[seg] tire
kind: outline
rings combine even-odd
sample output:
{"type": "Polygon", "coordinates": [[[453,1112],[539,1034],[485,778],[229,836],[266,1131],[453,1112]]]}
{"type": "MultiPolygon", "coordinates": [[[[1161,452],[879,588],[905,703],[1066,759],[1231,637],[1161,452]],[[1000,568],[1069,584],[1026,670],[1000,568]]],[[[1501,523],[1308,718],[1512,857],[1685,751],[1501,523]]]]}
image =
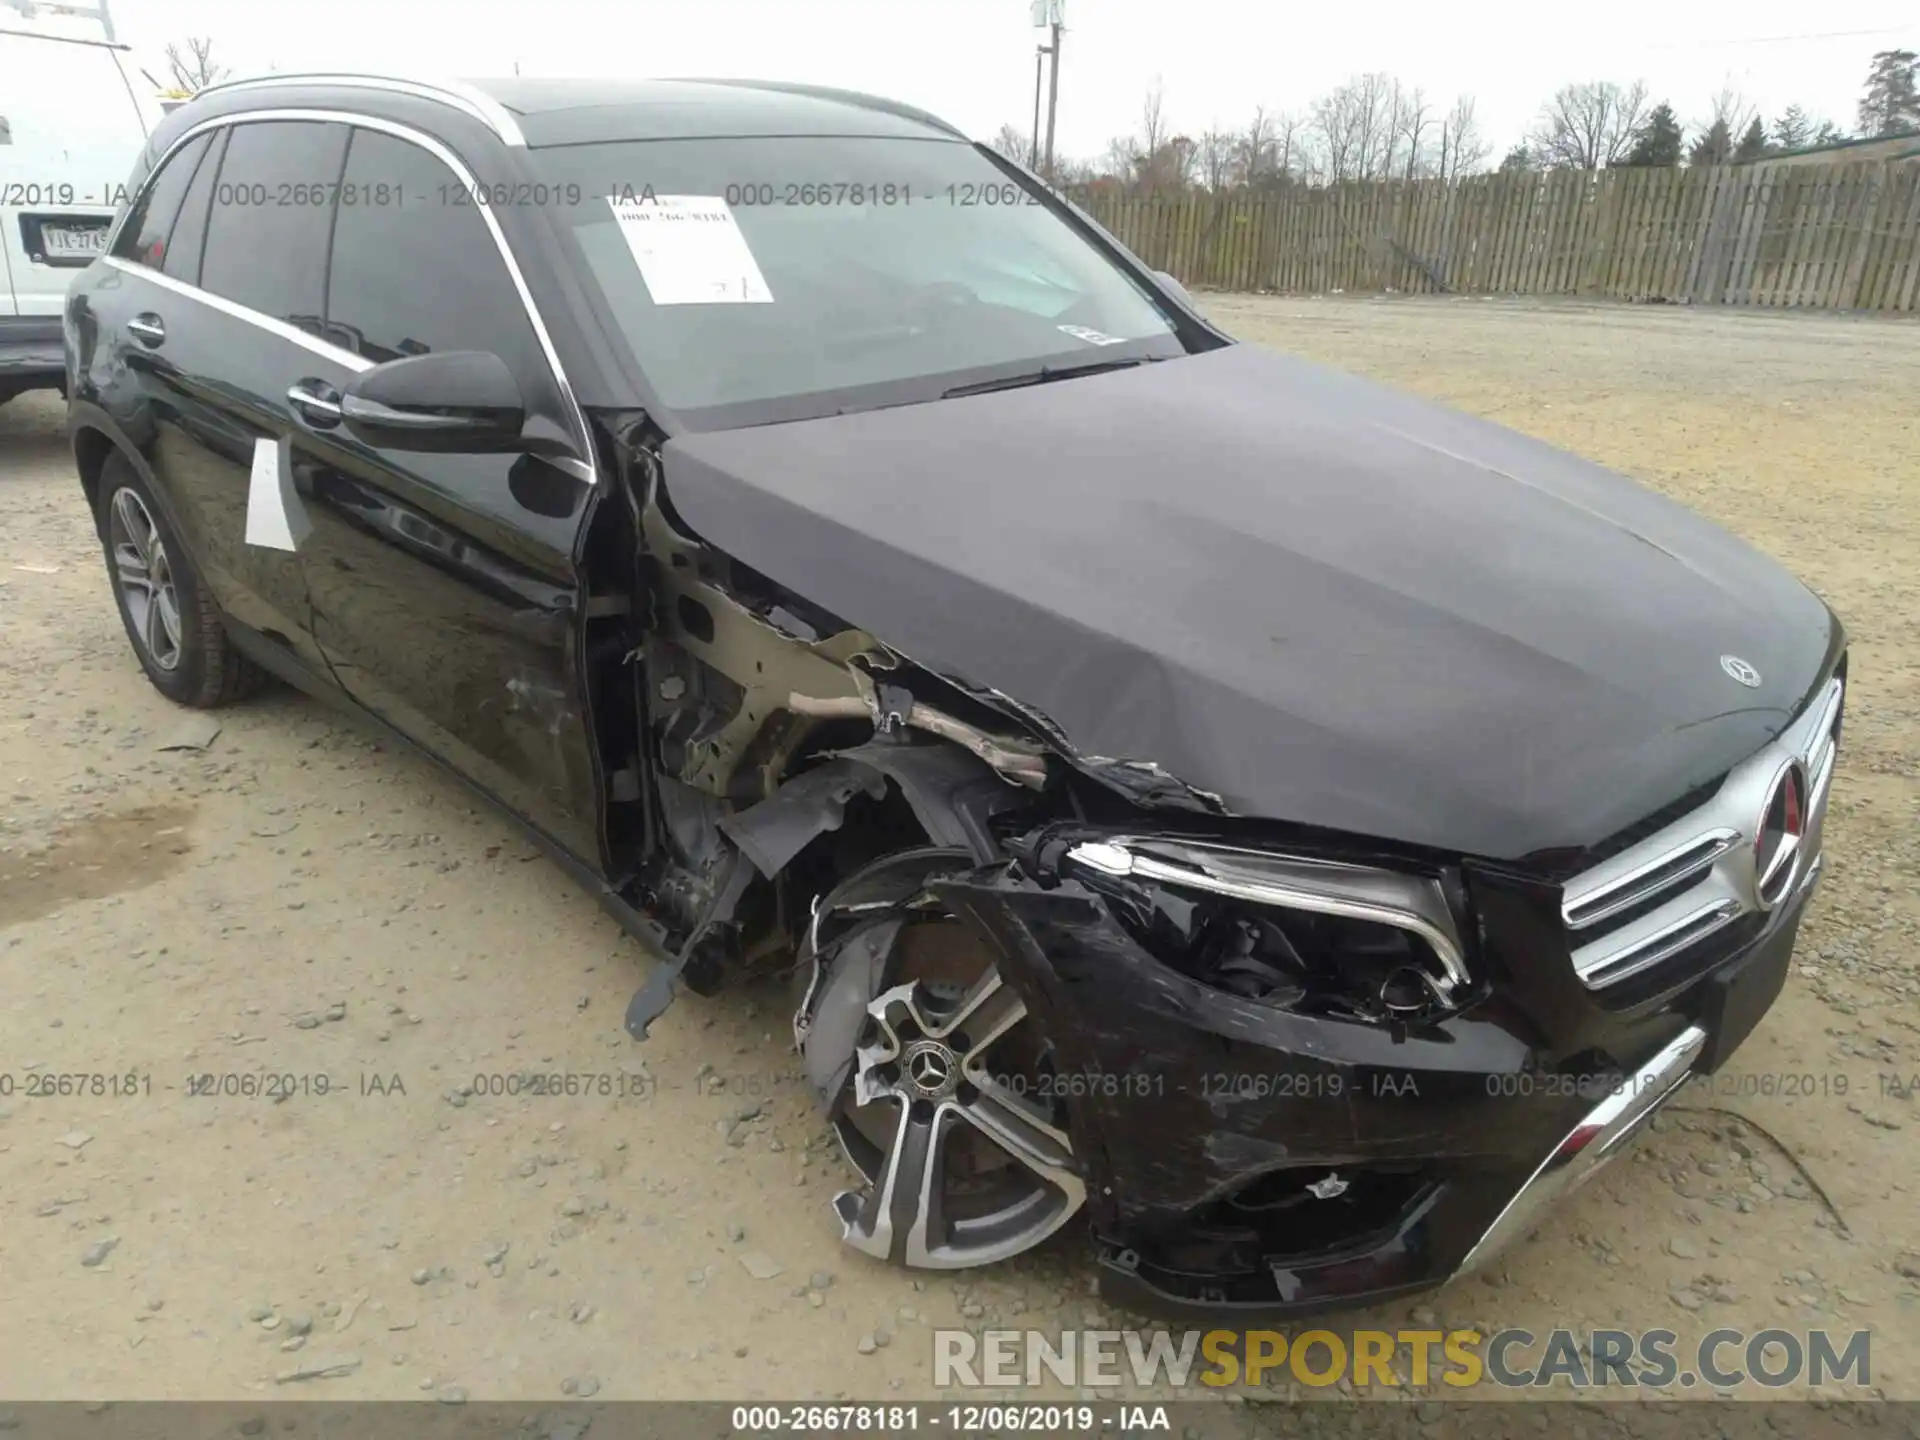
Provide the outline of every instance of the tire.
{"type": "Polygon", "coordinates": [[[801,947],[803,981],[795,1027],[806,1074],[817,1087],[839,1081],[839,1094],[830,1098],[830,1121],[859,1186],[833,1200],[845,1243],[879,1259],[916,1269],[959,1270],[998,1263],[1046,1242],[1079,1212],[1087,1198],[1064,1106],[1054,1088],[1051,1049],[1013,987],[1002,980],[990,948],[928,893],[927,879],[973,865],[967,851],[923,848],[885,855],[849,877],[821,900],[801,947]]]}
{"type": "Polygon", "coordinates": [[[101,472],[96,522],[115,599],[133,651],[154,687],[171,701],[196,708],[217,708],[258,691],[268,677],[233,647],[211,594],[143,479],[122,455],[109,455],[101,472]]]}

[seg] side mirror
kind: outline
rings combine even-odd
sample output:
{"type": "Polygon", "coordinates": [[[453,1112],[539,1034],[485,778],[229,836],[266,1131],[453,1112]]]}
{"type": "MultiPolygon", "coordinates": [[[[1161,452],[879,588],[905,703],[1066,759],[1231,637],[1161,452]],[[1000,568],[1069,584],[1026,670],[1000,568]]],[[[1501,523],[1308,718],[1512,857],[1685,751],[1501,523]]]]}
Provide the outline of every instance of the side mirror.
{"type": "Polygon", "coordinates": [[[510,369],[496,354],[479,351],[445,351],[405,357],[374,366],[355,377],[341,392],[341,416],[349,432],[370,446],[408,451],[505,453],[529,448],[521,433],[526,419],[523,396],[510,369]]]}
{"type": "Polygon", "coordinates": [[[1168,272],[1163,270],[1155,270],[1154,276],[1164,288],[1189,309],[1197,309],[1194,300],[1181,282],[1168,272]]]}

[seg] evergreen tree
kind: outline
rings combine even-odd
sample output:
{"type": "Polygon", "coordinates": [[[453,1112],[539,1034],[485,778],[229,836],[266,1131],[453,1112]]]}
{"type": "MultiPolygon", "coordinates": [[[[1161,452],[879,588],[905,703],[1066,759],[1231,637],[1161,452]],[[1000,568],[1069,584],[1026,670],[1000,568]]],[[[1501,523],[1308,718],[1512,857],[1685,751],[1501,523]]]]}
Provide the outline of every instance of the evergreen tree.
{"type": "Polygon", "coordinates": [[[1858,123],[1863,137],[1896,135],[1920,129],[1920,54],[1910,50],[1887,50],[1875,54],[1872,59],[1865,93],[1858,107],[1858,123]]]}
{"type": "Polygon", "coordinates": [[[1694,141],[1688,152],[1688,164],[1694,166],[1725,164],[1731,157],[1734,147],[1728,124],[1725,118],[1715,120],[1705,132],[1694,141]]]}
{"type": "Polygon", "coordinates": [[[1816,146],[1827,146],[1842,143],[1850,138],[1847,134],[1831,121],[1823,121],[1812,138],[1812,144],[1816,146]]]}
{"type": "Polygon", "coordinates": [[[1627,166],[1677,166],[1681,159],[1684,139],[1682,128],[1669,104],[1661,101],[1649,114],[1646,120],[1636,133],[1632,148],[1620,163],[1627,166]]]}
{"type": "Polygon", "coordinates": [[[1735,163],[1748,163],[1762,158],[1768,154],[1770,149],[1766,133],[1760,119],[1756,116],[1750,123],[1737,145],[1733,157],[1735,163]]]}
{"type": "Polygon", "coordinates": [[[1773,143],[1779,151],[1794,151],[1806,148],[1813,143],[1815,127],[1812,121],[1798,104],[1789,106],[1775,123],[1773,129],[1773,143]]]}
{"type": "Polygon", "coordinates": [[[1530,171],[1538,169],[1539,164],[1531,149],[1524,141],[1515,145],[1500,162],[1498,169],[1503,172],[1530,171]]]}

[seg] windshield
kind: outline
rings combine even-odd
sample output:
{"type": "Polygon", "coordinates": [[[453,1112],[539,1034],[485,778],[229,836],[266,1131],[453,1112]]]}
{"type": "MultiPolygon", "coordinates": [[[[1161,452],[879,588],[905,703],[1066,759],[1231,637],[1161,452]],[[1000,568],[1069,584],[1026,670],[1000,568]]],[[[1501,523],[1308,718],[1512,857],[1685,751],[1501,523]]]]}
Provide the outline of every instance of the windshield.
{"type": "Polygon", "coordinates": [[[718,428],[934,398],[958,384],[1096,363],[1158,358],[1184,353],[1170,320],[1135,282],[986,155],[963,141],[812,136],[640,141],[535,150],[532,157],[561,223],[571,226],[612,322],[661,400],[692,428],[718,428]]]}

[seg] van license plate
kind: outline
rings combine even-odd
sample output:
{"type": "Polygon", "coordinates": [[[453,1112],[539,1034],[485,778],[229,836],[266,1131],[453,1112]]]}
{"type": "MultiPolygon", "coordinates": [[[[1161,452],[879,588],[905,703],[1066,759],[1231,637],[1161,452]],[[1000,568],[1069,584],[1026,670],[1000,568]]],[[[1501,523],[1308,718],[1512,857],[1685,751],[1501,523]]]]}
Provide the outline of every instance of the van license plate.
{"type": "Polygon", "coordinates": [[[103,225],[87,225],[46,222],[41,225],[41,239],[47,255],[61,257],[89,257],[99,255],[104,249],[107,227],[103,225]]]}

